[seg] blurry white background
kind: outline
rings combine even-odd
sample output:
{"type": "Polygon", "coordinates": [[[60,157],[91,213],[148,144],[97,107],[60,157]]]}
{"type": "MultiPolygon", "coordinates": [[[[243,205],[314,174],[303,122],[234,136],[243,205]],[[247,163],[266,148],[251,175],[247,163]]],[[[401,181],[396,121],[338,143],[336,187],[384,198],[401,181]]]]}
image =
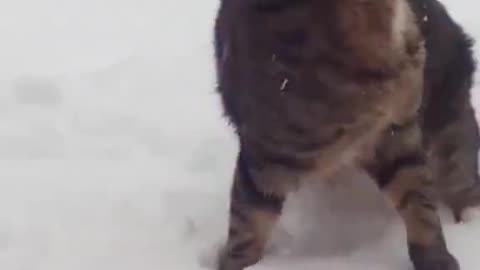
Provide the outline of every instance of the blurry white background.
{"type": "MultiPolygon", "coordinates": [[[[214,76],[211,45],[213,20],[218,2],[214,0],[1,0],[0,5],[0,270],[130,270],[194,270],[210,268],[215,249],[224,236],[230,178],[236,147],[235,140],[221,115],[220,105],[214,92],[214,76]]],[[[273,239],[277,247],[265,261],[253,269],[409,269],[402,229],[396,220],[392,224],[383,214],[387,213],[371,188],[352,199],[347,189],[358,191],[359,187],[351,186],[326,194],[294,197],[287,208],[282,228],[273,239]]],[[[480,264],[476,251],[480,246],[480,219],[465,225],[446,227],[452,248],[464,265],[463,270],[476,270],[480,264]]],[[[479,4],[465,0],[447,0],[447,4],[455,18],[471,33],[480,38],[479,4]]],[[[473,101],[480,106],[477,93],[473,101]]]]}

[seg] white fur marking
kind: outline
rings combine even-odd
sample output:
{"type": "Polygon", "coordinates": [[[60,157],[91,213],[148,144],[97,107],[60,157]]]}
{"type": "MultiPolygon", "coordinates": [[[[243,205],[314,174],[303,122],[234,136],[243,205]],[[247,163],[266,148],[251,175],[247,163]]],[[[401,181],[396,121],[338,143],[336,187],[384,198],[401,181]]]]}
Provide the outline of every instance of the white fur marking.
{"type": "Polygon", "coordinates": [[[285,91],[286,88],[289,82],[288,78],[285,78],[282,84],[280,89],[281,91],[285,91]]]}

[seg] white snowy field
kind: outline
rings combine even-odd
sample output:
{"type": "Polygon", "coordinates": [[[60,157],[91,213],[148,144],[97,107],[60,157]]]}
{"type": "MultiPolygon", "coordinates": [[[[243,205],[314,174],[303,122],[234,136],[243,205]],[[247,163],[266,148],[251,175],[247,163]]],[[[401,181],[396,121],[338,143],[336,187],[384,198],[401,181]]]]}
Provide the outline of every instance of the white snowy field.
{"type": "MultiPolygon", "coordinates": [[[[211,32],[218,0],[1,0],[0,8],[0,270],[189,270],[210,269],[216,249],[225,237],[229,186],[236,148],[235,140],[221,115],[219,103],[214,91],[211,32]]],[[[364,270],[411,270],[407,256],[403,228],[369,182],[356,179],[325,192],[322,187],[310,187],[293,196],[289,202],[283,219],[272,240],[272,248],[264,261],[251,269],[266,270],[309,269],[364,270]]],[[[480,218],[464,225],[453,225],[450,217],[445,215],[446,232],[452,252],[456,254],[465,270],[477,270],[480,265],[480,218]]],[[[480,4],[465,0],[445,0],[453,15],[471,33],[480,39],[480,18],[476,15],[480,4]]],[[[480,106],[480,95],[474,91],[474,102],[480,106]]]]}

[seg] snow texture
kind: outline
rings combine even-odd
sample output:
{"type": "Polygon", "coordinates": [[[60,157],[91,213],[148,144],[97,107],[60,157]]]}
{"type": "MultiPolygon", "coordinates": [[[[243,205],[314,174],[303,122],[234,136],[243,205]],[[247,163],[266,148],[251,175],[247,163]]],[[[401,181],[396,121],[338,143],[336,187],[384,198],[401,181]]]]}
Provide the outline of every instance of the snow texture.
{"type": "MultiPolygon", "coordinates": [[[[214,94],[214,73],[211,43],[213,18],[218,4],[218,0],[1,0],[0,5],[0,209],[0,269],[5,270],[186,270],[211,269],[216,251],[225,238],[229,187],[237,144],[221,115],[218,97],[214,94]]],[[[263,270],[304,269],[369,270],[411,270],[407,257],[404,230],[394,212],[386,206],[376,190],[359,176],[344,175],[345,180],[332,187],[313,186],[305,188],[289,200],[285,214],[275,233],[265,260],[250,269],[263,270]]],[[[447,239],[465,270],[477,270],[480,263],[480,218],[462,225],[454,225],[450,217],[444,214],[447,239]]],[[[480,20],[476,17],[480,4],[466,0],[444,0],[452,13],[472,33],[480,39],[480,20]]],[[[480,107],[480,95],[474,91],[474,102],[480,107]]]]}

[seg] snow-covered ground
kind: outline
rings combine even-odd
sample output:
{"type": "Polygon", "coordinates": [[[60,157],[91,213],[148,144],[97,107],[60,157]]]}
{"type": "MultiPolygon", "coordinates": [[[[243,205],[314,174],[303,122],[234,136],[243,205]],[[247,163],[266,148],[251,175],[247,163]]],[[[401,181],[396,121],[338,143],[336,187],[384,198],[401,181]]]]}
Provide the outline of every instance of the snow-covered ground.
{"type": "MultiPolygon", "coordinates": [[[[235,140],[221,116],[219,104],[213,88],[214,80],[210,32],[218,0],[1,0],[0,8],[0,270],[159,270],[187,270],[210,269],[216,249],[225,237],[228,192],[236,147],[235,140]]],[[[347,182],[326,192],[323,187],[311,187],[295,195],[288,203],[285,215],[273,239],[272,248],[265,261],[251,269],[266,270],[298,269],[375,270],[386,269],[405,270],[409,268],[402,226],[372,187],[366,189],[362,181],[347,182]]],[[[457,255],[465,270],[477,270],[480,262],[477,252],[480,248],[480,219],[463,225],[452,225],[451,219],[446,216],[446,234],[453,252],[457,255]]],[[[480,38],[480,19],[476,16],[480,5],[467,0],[447,0],[448,7],[466,29],[480,38]]],[[[480,96],[475,92],[474,100],[480,107],[480,96]]]]}

